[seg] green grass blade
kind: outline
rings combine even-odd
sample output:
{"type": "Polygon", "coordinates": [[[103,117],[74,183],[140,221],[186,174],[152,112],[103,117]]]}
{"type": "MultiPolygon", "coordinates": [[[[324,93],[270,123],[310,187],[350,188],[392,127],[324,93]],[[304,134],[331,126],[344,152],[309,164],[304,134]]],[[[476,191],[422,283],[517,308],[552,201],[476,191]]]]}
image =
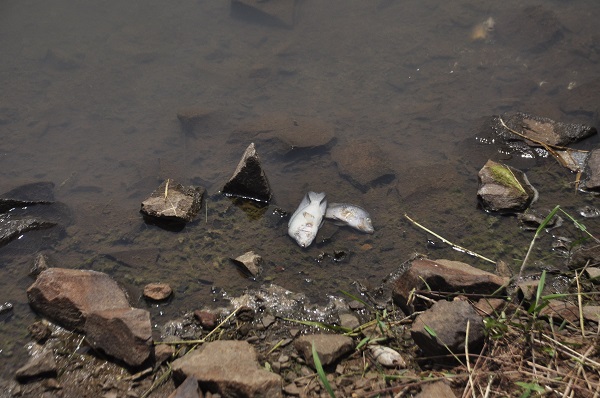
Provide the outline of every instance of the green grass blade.
{"type": "Polygon", "coordinates": [[[312,344],[312,353],[313,359],[317,373],[323,385],[331,398],[335,398],[335,395],[331,386],[327,378],[323,368],[319,357],[315,347],[314,342],[312,344]]]}

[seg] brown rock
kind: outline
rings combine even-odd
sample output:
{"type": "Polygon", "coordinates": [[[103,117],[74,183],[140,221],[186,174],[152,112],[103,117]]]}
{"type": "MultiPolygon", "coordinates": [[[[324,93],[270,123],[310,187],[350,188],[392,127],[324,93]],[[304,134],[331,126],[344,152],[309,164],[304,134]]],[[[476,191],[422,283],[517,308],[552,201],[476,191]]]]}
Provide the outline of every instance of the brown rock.
{"type": "Polygon", "coordinates": [[[218,315],[212,312],[208,311],[197,310],[194,311],[194,315],[197,320],[204,329],[208,330],[212,330],[216,327],[218,320],[218,315]]]}
{"type": "Polygon", "coordinates": [[[27,363],[16,371],[16,379],[23,382],[33,378],[42,377],[55,377],[57,373],[57,365],[52,350],[39,347],[36,353],[29,359],[27,363]]]}
{"type": "Polygon", "coordinates": [[[507,303],[505,300],[498,298],[482,298],[475,304],[475,308],[480,315],[484,317],[488,317],[497,315],[507,303]]]}
{"type": "Polygon", "coordinates": [[[28,326],[28,331],[34,340],[35,340],[39,343],[43,343],[51,336],[52,332],[49,327],[46,321],[37,321],[28,326]]]}
{"type": "Polygon", "coordinates": [[[412,304],[408,304],[412,289],[421,290],[420,294],[427,295],[427,290],[443,292],[461,292],[469,294],[491,294],[500,289],[500,295],[505,290],[500,288],[507,283],[508,279],[473,267],[465,263],[456,261],[442,260],[417,259],[412,261],[409,269],[394,282],[392,297],[394,301],[403,311],[410,313],[423,310],[427,308],[426,304],[419,300],[414,300],[412,304]]]}
{"type": "Polygon", "coordinates": [[[579,308],[578,306],[565,301],[559,300],[549,300],[548,305],[540,310],[540,316],[546,316],[560,319],[561,320],[565,320],[571,323],[578,323],[579,319],[579,308]]]}
{"type": "Polygon", "coordinates": [[[249,251],[240,256],[232,260],[237,265],[241,268],[243,272],[249,274],[253,277],[256,277],[260,272],[260,265],[262,262],[262,257],[252,251],[249,251]]]}
{"type": "Polygon", "coordinates": [[[517,212],[524,211],[537,197],[537,192],[534,187],[530,184],[525,174],[521,171],[511,167],[489,160],[478,173],[479,185],[477,195],[485,209],[489,211],[500,212],[517,212]]]}
{"type": "Polygon", "coordinates": [[[449,385],[443,381],[437,381],[428,383],[422,385],[421,390],[414,398],[433,398],[431,397],[440,398],[456,398],[456,396],[449,385]]]}
{"type": "Polygon", "coordinates": [[[168,398],[198,398],[202,397],[202,393],[199,388],[198,381],[194,376],[189,376],[182,382],[174,392],[170,394],[168,398]]]}
{"type": "Polygon", "coordinates": [[[593,322],[597,324],[600,323],[600,306],[586,305],[587,306],[583,306],[582,310],[584,318],[585,319],[591,322],[593,322]]]}
{"type": "Polygon", "coordinates": [[[378,184],[383,184],[391,182],[395,177],[394,171],[390,168],[383,152],[379,146],[370,140],[358,140],[348,143],[343,146],[336,146],[332,152],[332,158],[336,163],[341,175],[362,191],[366,191],[371,187],[378,184]]]}
{"type": "Polygon", "coordinates": [[[323,366],[327,366],[333,364],[340,358],[353,350],[353,343],[351,338],[347,336],[330,334],[316,334],[312,335],[305,335],[296,339],[293,346],[302,354],[306,361],[310,366],[314,367],[314,362],[312,352],[312,345],[314,345],[320,360],[323,366]]]}
{"type": "Polygon", "coordinates": [[[580,186],[584,189],[592,191],[600,191],[600,149],[593,149],[588,155],[585,162],[585,167],[582,175],[581,182],[580,186]]]}
{"type": "Polygon", "coordinates": [[[30,305],[36,311],[68,329],[83,331],[84,324],[87,316],[92,312],[120,308],[129,308],[127,297],[114,280],[106,274],[88,270],[77,270],[58,268],[50,268],[40,274],[35,282],[28,288],[27,293],[30,305]]]}
{"type": "Polygon", "coordinates": [[[282,396],[282,381],[281,377],[262,368],[258,362],[256,352],[250,344],[244,341],[219,340],[202,345],[194,351],[174,361],[172,365],[175,377],[182,379],[192,376],[197,379],[201,389],[219,393],[225,397],[272,397],[276,398],[282,396]]]}
{"type": "Polygon", "coordinates": [[[185,187],[181,184],[171,179],[167,179],[152,193],[150,197],[142,202],[140,212],[146,216],[147,221],[155,221],[181,224],[193,221],[197,215],[201,207],[205,188],[192,186],[185,187]]]}
{"type": "Polygon", "coordinates": [[[128,365],[134,367],[141,366],[150,356],[153,350],[151,325],[149,312],[145,310],[132,308],[124,308],[99,311],[95,311],[89,314],[84,327],[86,338],[92,347],[101,350],[107,354],[124,362],[128,365]]]}
{"type": "Polygon", "coordinates": [[[145,286],[144,289],[143,295],[147,298],[152,300],[159,301],[167,299],[172,293],[172,289],[168,284],[164,283],[150,283],[145,286]]]}

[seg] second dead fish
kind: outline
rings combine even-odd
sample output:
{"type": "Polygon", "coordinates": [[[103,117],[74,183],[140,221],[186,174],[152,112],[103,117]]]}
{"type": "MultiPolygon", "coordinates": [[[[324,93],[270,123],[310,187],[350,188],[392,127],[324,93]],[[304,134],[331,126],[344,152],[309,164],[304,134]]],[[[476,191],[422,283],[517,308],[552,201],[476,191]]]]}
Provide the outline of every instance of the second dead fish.
{"type": "Polygon", "coordinates": [[[374,229],[372,225],[372,221],[368,212],[361,207],[355,205],[343,203],[331,203],[327,208],[325,216],[326,218],[334,220],[349,226],[363,232],[371,234],[374,233],[374,229]]]}

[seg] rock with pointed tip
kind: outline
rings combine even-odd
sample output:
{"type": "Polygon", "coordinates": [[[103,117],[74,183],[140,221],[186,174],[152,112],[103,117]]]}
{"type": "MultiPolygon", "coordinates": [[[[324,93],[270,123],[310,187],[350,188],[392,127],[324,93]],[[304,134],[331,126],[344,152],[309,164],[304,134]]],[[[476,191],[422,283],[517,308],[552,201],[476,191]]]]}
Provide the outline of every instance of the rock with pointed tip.
{"type": "Polygon", "coordinates": [[[251,199],[262,202],[270,202],[272,194],[265,172],[262,168],[260,159],[257,153],[254,143],[251,143],[245,151],[237,167],[229,181],[224,186],[222,192],[227,195],[251,199]]]}

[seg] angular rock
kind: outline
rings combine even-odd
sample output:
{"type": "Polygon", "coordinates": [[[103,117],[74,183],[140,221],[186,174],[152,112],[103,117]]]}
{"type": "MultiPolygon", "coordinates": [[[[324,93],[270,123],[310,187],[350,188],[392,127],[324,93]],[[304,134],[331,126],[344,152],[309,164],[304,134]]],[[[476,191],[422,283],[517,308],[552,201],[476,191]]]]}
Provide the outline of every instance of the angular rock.
{"type": "Polygon", "coordinates": [[[56,226],[56,223],[32,218],[25,218],[27,219],[0,220],[0,246],[2,246],[17,238],[26,232],[34,230],[38,230],[47,229],[56,226]]]}
{"type": "Polygon", "coordinates": [[[84,326],[84,330],[87,340],[94,349],[98,349],[132,367],[139,367],[149,358],[153,351],[152,334],[150,315],[148,311],[134,308],[122,308],[91,312],[88,316],[84,326]]]}
{"type": "Polygon", "coordinates": [[[470,354],[478,354],[482,349],[485,337],[485,330],[483,319],[467,301],[438,301],[428,310],[418,315],[411,329],[411,336],[426,356],[440,356],[449,355],[448,348],[452,353],[464,356],[467,325],[469,322],[468,349],[470,354]],[[436,336],[432,336],[426,329],[426,327],[433,331],[436,336]]]}
{"type": "Polygon", "coordinates": [[[374,185],[390,183],[395,177],[395,173],[388,165],[388,163],[381,148],[371,140],[357,140],[348,143],[343,146],[339,146],[335,147],[331,154],[334,161],[336,162],[340,175],[347,179],[356,187],[365,192],[374,185]]]}
{"type": "Polygon", "coordinates": [[[517,286],[517,297],[519,302],[523,302],[528,303],[532,302],[535,298],[539,284],[539,280],[531,279],[524,280],[518,281],[517,286]]]}
{"type": "Polygon", "coordinates": [[[272,196],[269,184],[265,173],[261,165],[260,159],[256,151],[254,143],[251,143],[245,151],[235,171],[230,179],[223,188],[222,192],[227,195],[241,197],[256,200],[262,202],[269,202],[272,196]]]}
{"type": "Polygon", "coordinates": [[[600,323],[600,306],[594,305],[585,305],[587,306],[583,306],[582,310],[584,319],[588,321],[593,322],[597,324],[600,323]]]}
{"type": "Polygon", "coordinates": [[[49,267],[49,261],[48,256],[42,253],[40,253],[34,258],[34,263],[29,273],[30,276],[36,277],[42,272],[48,269],[49,267]]]}
{"type": "Polygon", "coordinates": [[[353,350],[353,343],[351,338],[347,336],[330,334],[315,334],[311,335],[305,335],[298,338],[294,341],[294,346],[303,356],[307,363],[314,368],[314,364],[312,352],[312,344],[314,343],[315,348],[323,366],[327,366],[333,364],[339,359],[353,350]]]}
{"type": "Polygon", "coordinates": [[[231,5],[231,12],[232,16],[251,22],[262,24],[263,25],[291,29],[295,26],[297,10],[296,12],[297,0],[279,0],[275,1],[253,0],[232,0],[231,5]]]}
{"type": "Polygon", "coordinates": [[[593,149],[588,155],[586,159],[585,164],[581,178],[580,185],[581,188],[590,191],[600,191],[600,149],[593,149]]]}
{"type": "Polygon", "coordinates": [[[413,398],[429,398],[433,397],[438,398],[457,398],[450,386],[446,382],[442,381],[434,381],[436,382],[431,382],[421,385],[421,391],[413,398]]]}
{"type": "Polygon", "coordinates": [[[182,382],[174,392],[170,394],[168,398],[200,398],[202,393],[199,388],[198,381],[194,376],[189,376],[182,382]]]}
{"type": "Polygon", "coordinates": [[[596,128],[585,125],[558,122],[547,118],[520,112],[509,115],[503,115],[502,119],[505,125],[523,136],[517,135],[505,128],[497,117],[494,118],[493,122],[496,133],[505,140],[524,141],[531,146],[541,146],[540,142],[552,146],[565,146],[582,140],[597,133],[596,128]]]}
{"type": "Polygon", "coordinates": [[[52,182],[40,182],[23,185],[18,187],[1,195],[0,196],[0,214],[14,208],[18,208],[40,204],[44,205],[54,203],[55,200],[53,191],[54,185],[52,182]]]}
{"type": "Polygon", "coordinates": [[[579,308],[578,306],[568,302],[560,300],[549,300],[548,305],[540,310],[540,316],[544,316],[548,317],[552,316],[554,319],[567,321],[573,324],[578,323],[579,317],[579,308]]]}
{"type": "Polygon", "coordinates": [[[480,171],[478,175],[479,179],[479,188],[477,194],[485,210],[496,212],[520,212],[525,210],[537,197],[537,192],[529,182],[525,174],[517,169],[489,160],[480,171]]]}
{"type": "Polygon", "coordinates": [[[597,283],[600,282],[600,268],[596,267],[590,267],[586,269],[586,273],[588,277],[593,283],[597,283]]]}
{"type": "Polygon", "coordinates": [[[171,179],[167,179],[152,193],[150,197],[142,202],[140,212],[149,217],[148,221],[157,221],[167,223],[183,224],[194,220],[198,213],[202,205],[202,200],[204,193],[204,188],[192,186],[185,187],[171,179]]]}
{"type": "Polygon", "coordinates": [[[89,270],[80,270],[57,268],[51,268],[39,274],[37,280],[27,289],[27,294],[30,305],[37,312],[52,320],[67,329],[73,329],[77,331],[83,331],[84,323],[90,312],[121,308],[129,308],[127,297],[114,280],[106,274],[89,270]]]}
{"type": "Polygon", "coordinates": [[[29,359],[27,363],[16,371],[16,377],[20,382],[24,382],[30,379],[40,377],[55,377],[57,373],[58,367],[51,349],[46,349],[40,347],[34,355],[29,359]]]}
{"type": "Polygon", "coordinates": [[[577,248],[571,256],[568,262],[568,267],[571,269],[576,269],[585,267],[587,263],[592,264],[596,264],[600,263],[600,245],[594,243],[594,244],[581,247],[577,248]]]}
{"type": "Polygon", "coordinates": [[[192,376],[197,379],[201,389],[218,393],[226,397],[242,396],[247,397],[282,397],[282,381],[281,377],[262,368],[257,360],[257,353],[250,344],[244,341],[218,340],[210,343],[206,343],[183,357],[173,361],[172,366],[175,377],[182,379],[192,376]]]}
{"type": "Polygon", "coordinates": [[[28,326],[27,330],[33,339],[38,343],[42,344],[51,336],[52,332],[48,325],[47,321],[41,320],[42,321],[37,321],[28,326]]]}
{"type": "Polygon", "coordinates": [[[159,301],[164,300],[171,296],[172,292],[172,288],[168,284],[164,283],[150,283],[145,286],[143,293],[144,297],[152,300],[159,301]]]}
{"type": "Polygon", "coordinates": [[[489,295],[499,290],[499,294],[503,294],[504,290],[499,288],[506,285],[509,279],[476,268],[462,262],[445,260],[416,259],[411,262],[410,268],[395,281],[393,286],[392,297],[394,301],[405,313],[411,313],[415,311],[421,311],[427,308],[426,303],[416,299],[410,305],[408,301],[412,290],[416,289],[421,294],[427,296],[427,290],[445,292],[461,292],[469,294],[489,295]]]}
{"type": "Polygon", "coordinates": [[[238,257],[234,259],[231,259],[241,270],[243,273],[248,274],[253,277],[256,277],[260,272],[260,265],[262,262],[262,257],[252,251],[249,251],[238,257]]]}
{"type": "Polygon", "coordinates": [[[212,312],[208,311],[196,310],[194,312],[194,316],[200,324],[203,329],[209,330],[213,330],[216,326],[218,322],[218,315],[212,312]]]}

